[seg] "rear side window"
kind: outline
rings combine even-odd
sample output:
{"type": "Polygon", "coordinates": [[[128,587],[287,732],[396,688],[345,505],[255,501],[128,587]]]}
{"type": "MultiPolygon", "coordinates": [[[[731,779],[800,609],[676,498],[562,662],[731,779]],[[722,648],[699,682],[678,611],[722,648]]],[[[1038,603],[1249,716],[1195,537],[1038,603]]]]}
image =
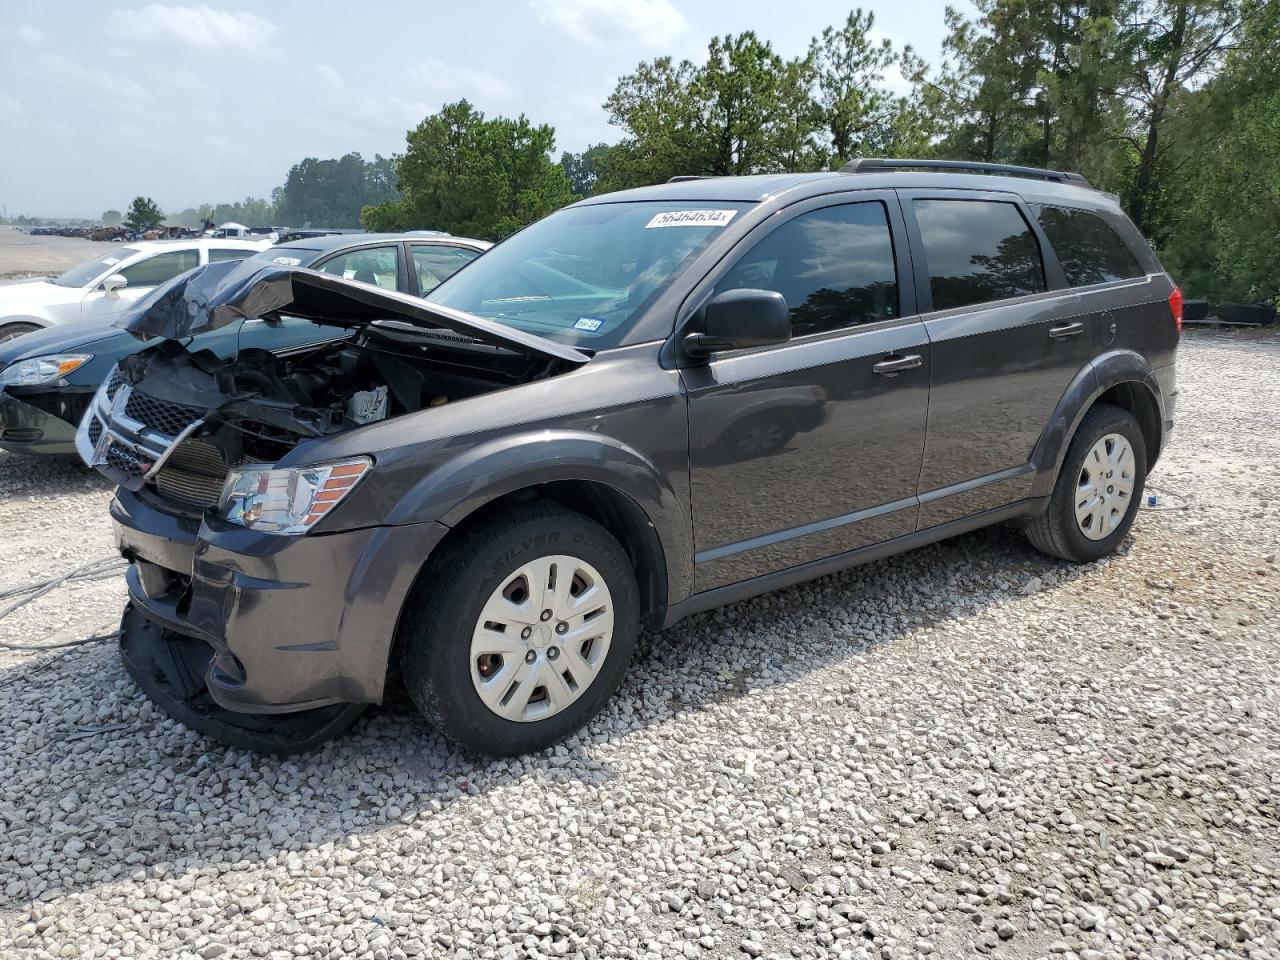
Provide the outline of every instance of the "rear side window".
{"type": "Polygon", "coordinates": [[[1038,209],[1039,222],[1063,269],[1070,286],[1075,287],[1143,276],[1145,272],[1132,252],[1117,233],[1104,219],[1089,211],[1054,205],[1041,205],[1038,209]]]}
{"type": "Polygon", "coordinates": [[[254,255],[255,251],[251,249],[221,248],[211,248],[208,253],[208,258],[210,263],[217,262],[243,260],[248,258],[254,255]]]}
{"type": "Polygon", "coordinates": [[[803,214],[783,224],[755,244],[716,286],[716,293],[739,288],[767,289],[783,294],[790,309],[795,337],[895,318],[899,312],[898,288],[890,229],[885,208],[881,202],[865,202],[826,208],[803,214]]]}
{"type": "Polygon", "coordinates": [[[1043,263],[1036,238],[1015,204],[998,201],[917,199],[913,203],[916,219],[921,232],[929,274],[934,310],[940,310],[1012,298],[1046,290],[1043,263]]]}

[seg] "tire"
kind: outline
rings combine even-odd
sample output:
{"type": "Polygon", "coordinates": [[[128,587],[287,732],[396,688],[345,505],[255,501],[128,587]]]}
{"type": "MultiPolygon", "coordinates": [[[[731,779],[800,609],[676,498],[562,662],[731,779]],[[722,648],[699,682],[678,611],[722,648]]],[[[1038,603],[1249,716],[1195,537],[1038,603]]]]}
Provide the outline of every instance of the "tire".
{"type": "Polygon", "coordinates": [[[1045,554],[1073,562],[1091,562],[1113,553],[1127,535],[1142,499],[1147,469],[1147,457],[1144,438],[1136,419],[1127,410],[1099,403],[1089,410],[1072,439],[1045,512],[1027,525],[1025,532],[1032,545],[1045,554]],[[1113,438],[1121,438],[1128,444],[1130,469],[1118,466],[1110,460],[1111,455],[1123,455],[1123,445],[1113,438]],[[1101,483],[1095,488],[1086,460],[1103,465],[1095,470],[1101,483]],[[1084,520],[1080,519],[1078,509],[1093,512],[1084,520]],[[1093,460],[1095,448],[1102,451],[1102,460],[1093,460]],[[1131,485],[1127,494],[1122,493],[1125,482],[1131,485]],[[1086,488],[1098,492],[1084,495],[1086,488]],[[1105,493],[1113,487],[1118,493],[1105,493]]]}
{"type": "Polygon", "coordinates": [[[17,338],[23,335],[42,329],[38,324],[20,322],[7,324],[0,324],[0,343],[4,343],[17,338]]]}
{"type": "Polygon", "coordinates": [[[634,653],[641,618],[636,575],[625,549],[604,529],[581,514],[550,504],[531,504],[500,514],[446,546],[430,563],[410,598],[399,640],[404,682],[416,706],[439,731],[464,750],[500,757],[536,752],[572,734],[600,711],[615,692],[634,653]],[[574,568],[568,590],[579,589],[578,597],[553,591],[539,600],[529,576],[557,578],[568,565],[574,568]],[[558,611],[548,620],[535,608],[549,604],[558,611]],[[600,626],[605,608],[612,619],[607,637],[600,626]],[[502,653],[479,653],[491,644],[502,653]],[[560,615],[576,604],[580,613],[560,615]]]}

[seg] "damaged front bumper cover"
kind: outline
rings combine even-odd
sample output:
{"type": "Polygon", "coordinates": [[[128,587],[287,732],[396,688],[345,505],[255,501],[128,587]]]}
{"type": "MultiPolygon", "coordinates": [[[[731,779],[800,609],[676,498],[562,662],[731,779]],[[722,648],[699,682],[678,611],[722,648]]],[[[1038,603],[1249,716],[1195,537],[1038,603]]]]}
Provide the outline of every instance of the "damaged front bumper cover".
{"type": "Polygon", "coordinates": [[[121,650],[126,667],[141,687],[173,717],[202,733],[245,748],[281,753],[308,749],[342,732],[367,704],[380,701],[399,612],[426,558],[448,529],[436,523],[371,528],[309,537],[283,537],[169,512],[147,495],[120,490],[110,509],[121,553],[131,562],[126,575],[130,601],[121,624],[121,650]]]}

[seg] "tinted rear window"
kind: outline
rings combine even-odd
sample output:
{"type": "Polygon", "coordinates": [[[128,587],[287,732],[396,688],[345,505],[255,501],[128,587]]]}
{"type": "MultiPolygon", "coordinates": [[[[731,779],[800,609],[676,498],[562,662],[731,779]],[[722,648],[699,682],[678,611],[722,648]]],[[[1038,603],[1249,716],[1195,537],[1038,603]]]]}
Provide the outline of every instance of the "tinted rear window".
{"type": "Polygon", "coordinates": [[[1044,291],[1046,286],[1040,251],[1035,236],[1015,204],[997,201],[957,200],[930,200],[912,201],[922,237],[929,271],[934,310],[940,310],[1011,298],[1044,291]]]}
{"type": "Polygon", "coordinates": [[[1096,214],[1081,209],[1042,204],[1037,211],[1040,224],[1063,269],[1069,284],[1074,287],[1144,276],[1145,272],[1132,252],[1112,227],[1096,214]]]}

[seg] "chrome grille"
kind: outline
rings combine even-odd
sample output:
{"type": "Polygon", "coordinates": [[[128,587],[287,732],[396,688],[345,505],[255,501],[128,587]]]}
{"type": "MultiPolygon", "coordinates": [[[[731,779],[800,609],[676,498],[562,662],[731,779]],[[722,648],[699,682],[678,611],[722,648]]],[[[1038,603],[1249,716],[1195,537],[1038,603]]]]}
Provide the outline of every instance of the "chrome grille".
{"type": "Polygon", "coordinates": [[[115,394],[123,383],[123,378],[118,366],[113,368],[106,387],[106,395],[108,400],[114,399],[115,394]]]}
{"type": "Polygon", "coordinates": [[[205,411],[199,407],[163,401],[134,390],[128,397],[124,411],[126,416],[144,425],[150,431],[170,438],[175,437],[193,422],[201,417],[205,411]]]}
{"type": "Polygon", "coordinates": [[[150,462],[145,461],[118,444],[112,444],[106,454],[106,461],[108,465],[140,480],[150,468],[150,462]]]}
{"type": "Polygon", "coordinates": [[[92,446],[96,446],[102,434],[103,430],[101,421],[95,416],[91,416],[88,425],[88,435],[89,441],[92,446]]]}
{"type": "MultiPolygon", "coordinates": [[[[224,461],[216,446],[204,438],[190,438],[178,444],[153,478],[158,492],[166,498],[190,507],[206,509],[216,506],[230,468],[224,461]]],[[[241,458],[236,464],[261,462],[250,458],[241,458]]]]}

